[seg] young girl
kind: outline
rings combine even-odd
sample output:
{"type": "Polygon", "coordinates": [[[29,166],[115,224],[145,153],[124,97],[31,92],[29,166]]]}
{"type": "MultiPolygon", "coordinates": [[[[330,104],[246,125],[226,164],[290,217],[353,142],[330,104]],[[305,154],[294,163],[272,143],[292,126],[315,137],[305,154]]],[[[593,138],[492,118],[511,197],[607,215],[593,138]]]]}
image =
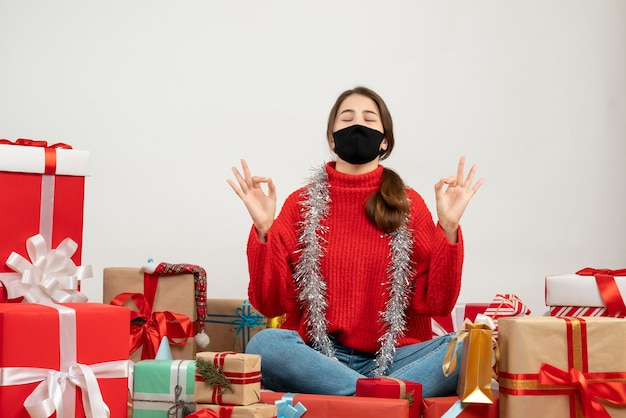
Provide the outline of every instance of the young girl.
{"type": "Polygon", "coordinates": [[[457,372],[446,378],[442,372],[442,363],[451,335],[432,339],[431,316],[450,314],[460,292],[463,256],[463,241],[459,222],[467,205],[482,183],[482,178],[474,183],[475,165],[464,178],[464,157],[460,159],[456,175],[439,181],[435,186],[438,223],[434,223],[431,213],[419,193],[405,186],[398,174],[378,163],[390,155],[395,143],[391,116],[385,103],[379,95],[364,86],[342,92],[330,112],[327,133],[329,145],[338,157],[315,170],[307,185],[288,196],[276,220],[276,190],[271,178],[252,176],[245,160],[241,161],[243,173],[233,167],[235,179],[227,181],[249,210],[253,223],[247,246],[250,277],[249,298],[252,305],[267,317],[286,316],[281,328],[264,330],[256,334],[247,345],[247,352],[262,355],[262,380],[265,387],[275,391],[342,395],[354,395],[357,379],[383,375],[422,383],[424,397],[455,394],[457,372]]]}

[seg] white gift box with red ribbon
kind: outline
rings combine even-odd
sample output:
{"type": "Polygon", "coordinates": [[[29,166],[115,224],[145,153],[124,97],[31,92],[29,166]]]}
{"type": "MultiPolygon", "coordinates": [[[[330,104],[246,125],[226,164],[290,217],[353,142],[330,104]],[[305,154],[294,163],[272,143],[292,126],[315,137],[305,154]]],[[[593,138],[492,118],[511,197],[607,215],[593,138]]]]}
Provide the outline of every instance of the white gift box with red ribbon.
{"type": "Polygon", "coordinates": [[[603,316],[626,317],[626,306],[623,295],[626,295],[626,269],[613,270],[605,269],[585,268],[573,274],[549,275],[545,277],[545,304],[550,307],[550,316],[603,316]]]}

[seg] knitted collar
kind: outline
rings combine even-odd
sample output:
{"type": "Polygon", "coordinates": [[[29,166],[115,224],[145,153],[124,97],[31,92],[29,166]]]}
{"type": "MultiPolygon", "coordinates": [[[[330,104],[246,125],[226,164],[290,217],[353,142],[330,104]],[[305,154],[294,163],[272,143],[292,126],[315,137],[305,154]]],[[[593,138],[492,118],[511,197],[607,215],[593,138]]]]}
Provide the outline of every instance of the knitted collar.
{"type": "MultiPolygon", "coordinates": [[[[303,219],[300,223],[299,236],[299,250],[301,254],[294,271],[294,278],[298,292],[298,299],[304,307],[308,335],[315,349],[329,357],[334,358],[334,348],[327,332],[328,322],[326,318],[327,300],[327,284],[321,271],[321,259],[324,254],[324,246],[327,242],[324,237],[327,227],[320,222],[328,216],[331,201],[329,190],[328,174],[324,165],[315,169],[301,195],[303,219]]],[[[376,354],[374,376],[382,376],[392,363],[396,344],[399,338],[404,335],[406,324],[406,313],[412,288],[409,278],[413,272],[411,261],[413,241],[408,225],[408,216],[403,225],[395,231],[390,233],[389,248],[390,253],[387,280],[387,292],[389,296],[385,310],[379,313],[384,333],[379,339],[380,347],[376,354]]]]}

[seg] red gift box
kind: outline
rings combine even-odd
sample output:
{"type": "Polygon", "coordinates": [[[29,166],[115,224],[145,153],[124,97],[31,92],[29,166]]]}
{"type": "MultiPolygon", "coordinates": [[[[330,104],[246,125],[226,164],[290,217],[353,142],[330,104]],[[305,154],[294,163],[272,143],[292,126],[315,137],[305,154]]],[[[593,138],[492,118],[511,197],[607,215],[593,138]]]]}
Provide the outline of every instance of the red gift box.
{"type": "Polygon", "coordinates": [[[432,322],[433,337],[455,332],[463,328],[465,319],[468,319],[473,322],[478,314],[484,314],[489,306],[489,303],[460,303],[455,306],[450,314],[446,316],[438,316],[432,317],[432,322]]]}
{"type": "Polygon", "coordinates": [[[55,414],[56,418],[85,417],[84,406],[89,405],[96,409],[94,416],[103,416],[102,408],[109,408],[111,418],[123,418],[127,416],[128,379],[130,366],[128,358],[128,342],[130,310],[98,303],[74,303],[53,305],[29,304],[0,304],[0,417],[29,418],[29,413],[24,404],[33,407],[36,413],[49,412],[37,416],[48,416],[54,412],[54,401],[48,398],[49,393],[58,395],[56,406],[62,397],[62,413],[55,414]],[[89,396],[88,402],[82,399],[89,396]]]}
{"type": "MultiPolygon", "coordinates": [[[[290,394],[289,397],[293,396],[293,404],[302,403],[306,409],[305,418],[325,418],[330,417],[353,418],[375,417],[394,418],[409,418],[408,401],[399,399],[376,398],[349,396],[317,395],[315,394],[290,394]]],[[[261,402],[268,403],[272,403],[283,398],[286,394],[281,392],[261,391],[261,402]]]]}
{"type": "Polygon", "coordinates": [[[498,418],[499,414],[498,392],[494,392],[493,397],[493,404],[477,404],[461,403],[459,396],[438,397],[424,398],[422,404],[423,414],[423,418],[437,418],[441,417],[448,412],[457,411],[461,411],[455,416],[461,418],[498,418]]]}
{"type": "Polygon", "coordinates": [[[13,251],[26,255],[26,240],[37,234],[42,234],[48,246],[48,250],[55,248],[66,238],[70,238],[79,245],[71,259],[77,265],[81,264],[84,195],[84,178],[89,172],[89,152],[64,148],[69,146],[62,144],[49,145],[43,141],[19,140],[15,142],[0,139],[0,192],[3,198],[0,206],[0,280],[6,281],[19,277],[4,262],[13,251]]]}
{"type": "Polygon", "coordinates": [[[362,378],[357,380],[356,387],[356,396],[398,399],[409,399],[409,418],[420,418],[421,412],[422,384],[421,383],[408,381],[387,377],[377,377],[375,378],[362,378]]]}

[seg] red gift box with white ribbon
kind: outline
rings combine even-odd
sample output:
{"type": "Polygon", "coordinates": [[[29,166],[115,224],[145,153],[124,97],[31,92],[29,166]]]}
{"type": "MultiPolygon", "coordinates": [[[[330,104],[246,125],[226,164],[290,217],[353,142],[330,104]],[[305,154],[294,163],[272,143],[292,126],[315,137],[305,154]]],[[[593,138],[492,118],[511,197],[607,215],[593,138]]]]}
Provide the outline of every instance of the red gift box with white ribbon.
{"type": "Polygon", "coordinates": [[[0,307],[0,417],[23,418],[49,416],[56,412],[56,418],[81,418],[87,416],[105,416],[108,409],[112,418],[122,418],[127,416],[127,397],[131,367],[128,358],[128,344],[130,309],[95,303],[76,303],[45,305],[33,303],[2,303],[0,307]]]}
{"type": "Polygon", "coordinates": [[[48,250],[58,247],[67,237],[78,245],[71,258],[76,265],[81,265],[84,195],[84,181],[90,170],[90,152],[75,150],[65,143],[49,144],[45,141],[37,141],[22,139],[14,141],[0,139],[0,192],[3,196],[0,210],[0,278],[5,284],[20,277],[4,262],[12,252],[27,254],[26,242],[29,238],[38,234],[42,235],[48,250]]]}

